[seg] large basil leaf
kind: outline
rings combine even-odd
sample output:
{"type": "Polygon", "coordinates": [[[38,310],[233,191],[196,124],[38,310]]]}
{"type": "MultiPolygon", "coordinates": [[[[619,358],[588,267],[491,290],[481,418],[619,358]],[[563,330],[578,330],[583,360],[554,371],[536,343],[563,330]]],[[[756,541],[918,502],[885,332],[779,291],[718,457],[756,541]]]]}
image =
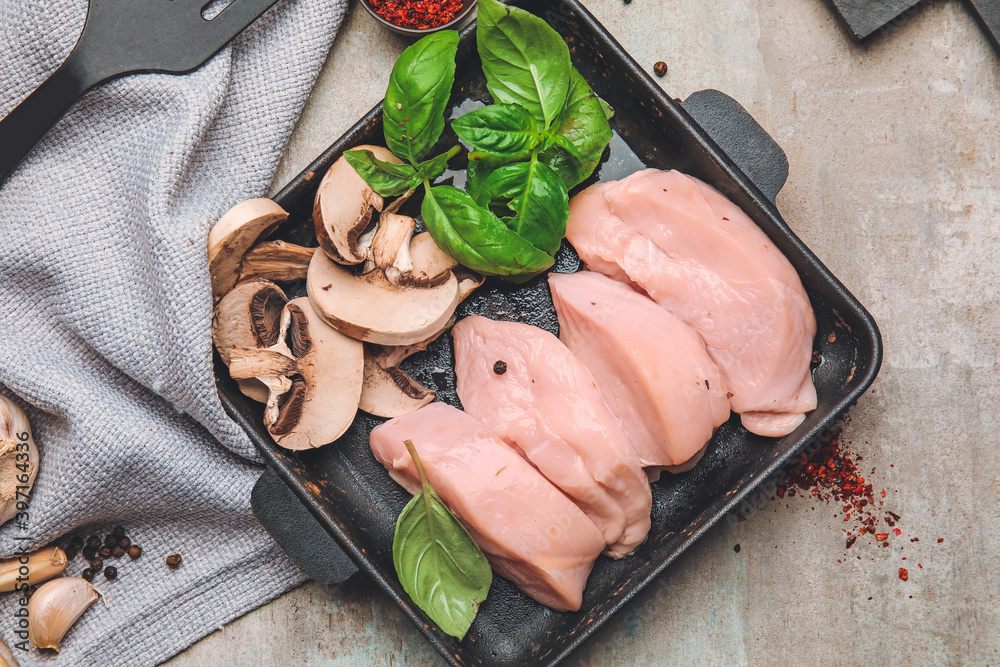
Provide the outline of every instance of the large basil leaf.
{"type": "Polygon", "coordinates": [[[421,179],[416,168],[406,164],[398,164],[382,161],[374,157],[373,153],[368,150],[345,151],[344,156],[346,160],[374,191],[384,197],[399,196],[418,185],[421,179]]]}
{"type": "Polygon", "coordinates": [[[528,110],[538,123],[541,130],[549,128],[565,105],[568,90],[571,65],[568,48],[562,38],[543,20],[521,9],[507,7],[495,0],[480,0],[478,4],[477,31],[477,46],[487,81],[487,87],[496,102],[517,104],[528,110]]]}
{"type": "Polygon", "coordinates": [[[540,154],[540,159],[554,169],[560,176],[568,188],[572,188],[590,176],[599,163],[604,150],[613,135],[607,116],[610,111],[595,94],[577,70],[573,67],[570,77],[570,88],[565,108],[550,131],[570,143],[576,150],[575,154],[566,148],[563,141],[559,140],[540,154]]]}
{"type": "Polygon", "coordinates": [[[469,112],[452,122],[452,128],[460,139],[477,150],[497,154],[508,154],[531,150],[538,141],[539,137],[533,117],[522,107],[512,104],[496,104],[469,112]]]}
{"type": "Polygon", "coordinates": [[[452,186],[439,186],[426,189],[422,207],[423,220],[436,243],[462,265],[484,274],[504,276],[515,282],[523,282],[550,267],[554,262],[553,256],[540,250],[508,228],[497,216],[479,206],[467,193],[452,186]]]}
{"type": "Polygon", "coordinates": [[[445,633],[463,639],[481,603],[487,597],[492,579],[492,571],[485,557],[467,530],[444,504],[431,487],[412,441],[406,440],[406,445],[417,467],[423,489],[405,507],[398,518],[393,543],[393,562],[402,587],[411,598],[445,633]]]}
{"type": "Polygon", "coordinates": [[[566,226],[569,215],[567,188],[557,173],[546,165],[535,160],[502,166],[485,179],[476,201],[482,207],[489,210],[495,201],[506,205],[514,214],[513,218],[500,218],[508,227],[529,243],[551,255],[555,255],[566,232],[566,226]]]}
{"type": "Polygon", "coordinates": [[[389,149],[400,158],[415,164],[426,156],[440,136],[445,126],[444,115],[454,81],[458,40],[458,32],[448,30],[434,33],[419,40],[404,51],[394,65],[386,93],[383,109],[385,138],[389,149]]]}
{"type": "Polygon", "coordinates": [[[530,159],[532,153],[526,151],[508,155],[499,155],[477,152],[470,153],[467,171],[466,191],[475,199],[477,199],[483,183],[492,172],[505,165],[530,159]]]}

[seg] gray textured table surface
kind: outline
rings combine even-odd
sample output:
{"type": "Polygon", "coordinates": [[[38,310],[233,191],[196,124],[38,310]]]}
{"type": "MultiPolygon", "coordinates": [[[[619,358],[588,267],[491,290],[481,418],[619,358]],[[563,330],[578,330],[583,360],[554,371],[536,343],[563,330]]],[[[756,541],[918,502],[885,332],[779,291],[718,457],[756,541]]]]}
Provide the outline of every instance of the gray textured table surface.
{"type": "MultiPolygon", "coordinates": [[[[676,98],[706,87],[725,91],[744,104],[789,153],[790,178],[777,203],[791,227],[875,315],[885,337],[885,363],[873,390],[858,403],[845,433],[875,472],[868,480],[887,491],[886,506],[902,516],[902,535],[884,549],[865,539],[846,553],[839,508],[796,498],[776,502],[763,497],[748,503],[745,522],[729,516],[568,661],[570,665],[731,664],[996,664],[1000,662],[999,571],[1000,505],[998,335],[1000,328],[1000,170],[994,169],[1000,150],[999,60],[959,2],[934,2],[894,31],[863,47],[853,43],[821,0],[587,0],[588,7],[649,71],[658,59],[670,63],[661,85],[676,98]],[[899,581],[899,566],[909,567],[910,581],[899,581]]],[[[394,605],[363,579],[334,589],[311,583],[217,631],[170,662],[171,667],[291,664],[354,666],[441,664],[394,605]]],[[[380,99],[393,60],[405,44],[382,30],[355,5],[288,148],[275,183],[284,183],[380,99]]]]}

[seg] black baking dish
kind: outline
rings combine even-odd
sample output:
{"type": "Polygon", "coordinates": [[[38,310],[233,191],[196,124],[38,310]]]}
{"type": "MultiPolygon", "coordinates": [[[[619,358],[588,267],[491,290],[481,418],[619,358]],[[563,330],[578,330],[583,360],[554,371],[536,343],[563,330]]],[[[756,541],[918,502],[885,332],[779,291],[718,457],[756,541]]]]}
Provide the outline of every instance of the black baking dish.
{"type": "MultiPolygon", "coordinates": [[[[536,604],[499,576],[464,641],[460,642],[438,631],[400,588],[392,565],[391,546],[396,518],[409,497],[371,456],[366,435],[380,420],[360,412],[353,426],[336,444],[297,454],[278,448],[261,424],[262,408],[241,396],[218,357],[216,361],[217,382],[227,411],[245,429],[270,466],[358,566],[385,590],[448,662],[455,665],[552,665],[562,660],[757,485],[816,438],[872,384],[881,363],[881,339],[873,318],[782,221],[773,201],[787,175],[787,160],[774,142],[735,101],[713,90],[692,95],[683,105],[666,96],[580,3],[573,0],[514,1],[546,19],[568,42],[575,66],[616,112],[612,124],[617,134],[604,163],[587,183],[621,177],[641,167],[676,168],[709,182],[743,208],[797,268],[812,302],[818,325],[816,345],[823,359],[813,370],[820,405],[793,434],[777,440],[753,436],[734,417],[716,432],[702,461],[691,472],[665,477],[655,484],[651,535],[635,554],[615,562],[602,556],[594,568],[579,613],[558,613],[536,604]]],[[[381,107],[376,107],[274,198],[291,216],[273,237],[315,246],[311,215],[314,192],[326,168],[346,150],[361,143],[382,143],[381,107]]],[[[527,322],[557,332],[557,323],[543,276],[520,287],[491,279],[461,306],[459,316],[472,313],[527,322]]],[[[443,336],[425,352],[410,359],[407,369],[422,383],[437,390],[439,399],[456,405],[450,336],[443,336]]],[[[463,32],[453,105],[487,99],[471,26],[463,32]]],[[[277,539],[291,553],[308,549],[313,534],[288,535],[277,539]]],[[[565,243],[553,270],[577,271],[580,262],[565,243]]],[[[304,286],[292,284],[288,296],[304,295],[304,286]]]]}

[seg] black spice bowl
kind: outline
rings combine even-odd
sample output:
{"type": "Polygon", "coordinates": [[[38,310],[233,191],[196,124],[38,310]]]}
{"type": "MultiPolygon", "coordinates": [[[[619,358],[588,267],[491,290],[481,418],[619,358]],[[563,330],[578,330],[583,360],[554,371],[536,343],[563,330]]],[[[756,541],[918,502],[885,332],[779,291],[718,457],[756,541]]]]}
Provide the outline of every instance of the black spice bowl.
{"type": "Polygon", "coordinates": [[[470,15],[476,7],[477,0],[463,0],[463,6],[458,12],[453,20],[432,28],[421,29],[402,27],[391,22],[376,13],[369,0],[360,0],[361,4],[374,19],[390,30],[399,34],[407,36],[420,37],[442,30],[449,29],[457,29],[470,15]]]}

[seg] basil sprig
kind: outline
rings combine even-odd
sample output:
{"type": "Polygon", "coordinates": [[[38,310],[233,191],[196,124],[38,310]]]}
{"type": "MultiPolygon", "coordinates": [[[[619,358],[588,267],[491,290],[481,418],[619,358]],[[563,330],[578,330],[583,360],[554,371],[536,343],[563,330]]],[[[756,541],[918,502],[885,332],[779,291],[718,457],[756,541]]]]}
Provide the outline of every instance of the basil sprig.
{"type": "Polygon", "coordinates": [[[393,67],[383,109],[386,145],[404,164],[382,162],[366,151],[348,151],[345,158],[376,192],[389,198],[425,186],[421,214],[435,242],[462,264],[486,275],[497,275],[520,283],[552,266],[568,222],[568,191],[585,180],[596,168],[612,134],[608,121],[611,112],[571,64],[569,50],[562,38],[543,20],[523,10],[506,6],[496,0],[479,0],[477,43],[489,92],[497,103],[471,112],[451,122],[459,139],[470,147],[465,193],[450,186],[431,187],[460,147],[428,159],[445,126],[444,116],[454,81],[458,35],[446,30],[423,38],[405,50],[393,67]]]}
{"type": "Polygon", "coordinates": [[[421,484],[421,490],[405,507],[398,518],[393,543],[393,562],[402,587],[411,598],[445,633],[463,639],[477,612],[480,603],[486,599],[492,580],[490,565],[468,531],[441,500],[430,485],[421,461],[412,441],[406,439],[405,444],[415,465],[421,484]]]}

